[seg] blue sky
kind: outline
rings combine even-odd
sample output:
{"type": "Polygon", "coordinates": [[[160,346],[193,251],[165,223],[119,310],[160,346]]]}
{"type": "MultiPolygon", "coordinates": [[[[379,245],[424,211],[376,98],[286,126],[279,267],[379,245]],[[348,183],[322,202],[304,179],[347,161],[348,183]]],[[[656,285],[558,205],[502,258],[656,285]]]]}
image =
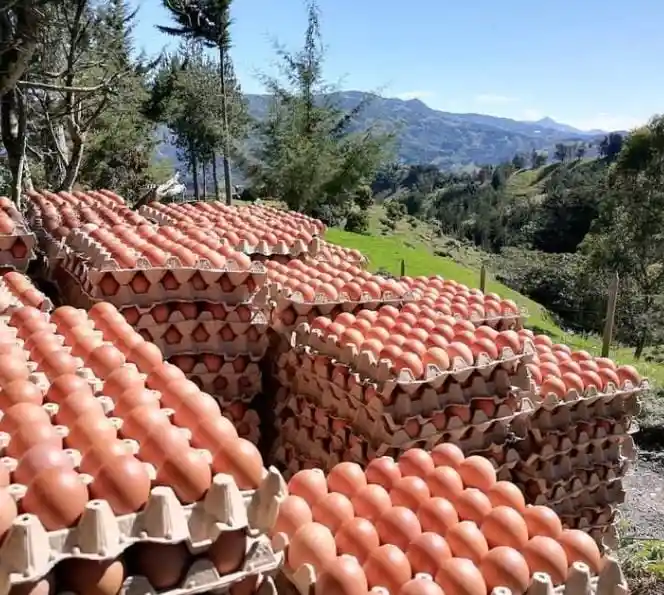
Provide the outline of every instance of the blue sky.
{"type": "MultiPolygon", "coordinates": [[[[660,32],[664,17],[664,0],[559,0],[555,2],[531,0],[414,0],[321,0],[323,38],[328,49],[325,68],[326,79],[346,89],[380,91],[381,95],[421,99],[432,108],[456,112],[475,112],[528,120],[547,116],[583,129],[607,129],[630,128],[645,122],[652,114],[664,111],[664,35],[660,32]]],[[[256,74],[274,70],[273,39],[295,49],[301,45],[307,16],[302,0],[233,0],[233,61],[245,92],[256,93],[262,90],[256,74]]],[[[154,24],[169,22],[160,0],[140,0],[139,21],[135,35],[137,46],[153,54],[175,42],[157,31],[154,24]]]]}

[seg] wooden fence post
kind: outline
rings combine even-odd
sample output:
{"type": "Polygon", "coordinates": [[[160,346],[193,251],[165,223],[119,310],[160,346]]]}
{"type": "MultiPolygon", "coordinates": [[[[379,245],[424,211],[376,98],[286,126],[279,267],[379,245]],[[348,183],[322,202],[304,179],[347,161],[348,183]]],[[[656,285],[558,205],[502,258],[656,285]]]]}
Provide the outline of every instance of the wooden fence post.
{"type": "Polygon", "coordinates": [[[485,292],[486,284],[486,268],[484,264],[481,265],[480,274],[480,290],[483,294],[485,292]]]}
{"type": "Polygon", "coordinates": [[[405,276],[406,272],[406,266],[405,259],[402,259],[401,262],[401,275],[402,277],[405,276]]]}
{"type": "Polygon", "coordinates": [[[608,357],[613,336],[614,323],[619,283],[619,275],[616,273],[609,287],[605,323],[603,335],[602,351],[601,352],[602,357],[608,357]]]}

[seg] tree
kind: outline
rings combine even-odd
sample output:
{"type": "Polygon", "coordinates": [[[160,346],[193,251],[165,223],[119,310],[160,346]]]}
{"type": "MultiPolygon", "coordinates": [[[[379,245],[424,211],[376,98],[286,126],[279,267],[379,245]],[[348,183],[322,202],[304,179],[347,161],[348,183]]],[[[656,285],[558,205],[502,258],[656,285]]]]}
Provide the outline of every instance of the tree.
{"type": "Polygon", "coordinates": [[[515,170],[525,169],[526,165],[526,155],[519,153],[514,155],[512,161],[512,165],[515,170]]]}
{"type": "Polygon", "coordinates": [[[219,58],[219,75],[221,99],[221,119],[223,135],[223,161],[226,201],[229,205],[232,201],[232,185],[230,167],[230,139],[228,123],[226,77],[228,54],[230,46],[230,10],[231,0],[163,0],[163,4],[168,9],[176,23],[176,27],[158,26],[160,30],[168,34],[183,38],[201,42],[208,47],[217,49],[219,58]]]}
{"type": "Polygon", "coordinates": [[[547,156],[545,153],[539,152],[535,149],[533,149],[530,159],[532,169],[537,169],[544,166],[547,161],[547,156]]]}
{"type": "Polygon", "coordinates": [[[568,146],[563,143],[556,143],[554,153],[554,157],[558,162],[564,163],[567,159],[569,154],[569,150],[568,146]]]}
{"type": "Polygon", "coordinates": [[[290,209],[312,214],[332,224],[341,222],[353,208],[354,197],[358,189],[372,180],[384,158],[387,138],[371,129],[351,134],[350,129],[354,116],[367,105],[361,102],[350,113],[340,109],[329,94],[330,88],[323,82],[322,65],[323,52],[320,34],[318,7],[311,1],[308,6],[308,20],[304,47],[294,54],[282,48],[277,48],[282,67],[283,78],[263,77],[264,82],[273,97],[266,119],[257,124],[257,131],[262,143],[245,156],[242,165],[260,196],[276,196],[284,200],[290,209]]]}
{"type": "Polygon", "coordinates": [[[623,136],[618,133],[614,132],[605,136],[599,144],[599,152],[600,156],[610,162],[614,161],[620,152],[624,141],[623,136]]]}
{"type": "MultiPolygon", "coordinates": [[[[635,357],[640,357],[652,334],[653,313],[660,307],[657,296],[664,293],[664,117],[659,116],[652,119],[648,125],[636,131],[623,143],[610,176],[610,187],[603,201],[600,215],[586,241],[586,249],[594,266],[619,273],[622,285],[633,286],[636,290],[632,299],[635,357]]],[[[606,146],[611,147],[610,134],[606,146]]]]}
{"type": "Polygon", "coordinates": [[[499,190],[505,186],[505,174],[503,168],[498,167],[493,170],[491,181],[491,185],[494,190],[499,190]]]}
{"type": "Polygon", "coordinates": [[[586,153],[586,145],[583,143],[579,143],[576,148],[576,159],[580,160],[583,159],[586,153]]]}

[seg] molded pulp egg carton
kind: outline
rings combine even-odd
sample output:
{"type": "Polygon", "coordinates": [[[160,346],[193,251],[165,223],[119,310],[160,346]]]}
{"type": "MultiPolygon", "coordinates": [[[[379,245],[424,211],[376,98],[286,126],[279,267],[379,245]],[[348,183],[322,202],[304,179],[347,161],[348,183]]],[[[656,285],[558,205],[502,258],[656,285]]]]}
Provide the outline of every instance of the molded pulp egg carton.
{"type": "MultiPolygon", "coordinates": [[[[196,383],[203,391],[219,398],[232,401],[239,400],[248,403],[261,391],[261,372],[258,358],[242,355],[230,357],[222,356],[222,364],[211,371],[206,367],[204,357],[209,354],[184,354],[171,357],[169,361],[180,367],[189,379],[196,383]],[[239,372],[235,362],[242,361],[242,367],[239,372]],[[187,365],[183,366],[184,357],[187,361],[187,365]]],[[[210,354],[217,362],[217,354],[210,354]]]]}
{"type": "MultiPolygon", "coordinates": [[[[220,474],[215,476],[211,487],[202,501],[183,507],[169,486],[153,487],[148,501],[142,512],[116,517],[105,500],[90,500],[76,527],[57,531],[47,532],[36,516],[29,514],[20,515],[15,519],[0,548],[0,593],[8,593],[12,586],[32,582],[42,577],[59,562],[68,558],[82,558],[94,560],[112,560],[135,543],[144,542],[171,544],[185,542],[192,553],[203,553],[222,532],[246,529],[250,538],[262,554],[265,568],[258,571],[269,571],[278,565],[278,559],[270,556],[269,541],[263,536],[274,523],[280,503],[287,493],[284,482],[277,470],[271,467],[258,491],[240,493],[231,475],[220,474]]],[[[19,495],[22,487],[15,484],[8,488],[13,495],[19,495]]]]}
{"type": "MultiPolygon", "coordinates": [[[[524,595],[628,595],[630,591],[619,564],[615,559],[609,556],[605,556],[602,570],[598,576],[593,576],[589,567],[581,562],[575,562],[570,568],[565,584],[555,588],[549,575],[541,572],[534,573],[531,584],[524,595]]],[[[312,565],[306,563],[295,571],[284,566],[277,580],[278,585],[284,585],[284,577],[292,588],[293,595],[309,595],[316,582],[316,571],[312,565]]],[[[272,540],[275,550],[283,552],[286,558],[288,550],[288,538],[281,532],[272,540]]],[[[366,595],[399,595],[381,587],[374,587],[366,595]]],[[[512,590],[502,587],[492,589],[491,595],[512,595],[512,590]]],[[[433,580],[432,576],[419,573],[418,577],[433,580]]]]}
{"type": "MultiPolygon", "coordinates": [[[[35,256],[34,250],[36,242],[36,238],[31,231],[22,215],[14,205],[10,203],[0,207],[0,208],[15,224],[14,231],[8,234],[0,233],[0,267],[14,269],[25,273],[30,262],[35,256]]],[[[5,197],[0,198],[5,204],[10,201],[5,197]]]]}

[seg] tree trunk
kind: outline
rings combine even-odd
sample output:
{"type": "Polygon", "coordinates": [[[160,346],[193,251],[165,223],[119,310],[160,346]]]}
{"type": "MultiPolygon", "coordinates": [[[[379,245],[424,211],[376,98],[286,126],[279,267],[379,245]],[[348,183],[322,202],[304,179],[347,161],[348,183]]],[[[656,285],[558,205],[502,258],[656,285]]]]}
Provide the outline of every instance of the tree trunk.
{"type": "Polygon", "coordinates": [[[644,350],[647,345],[648,339],[648,331],[644,329],[641,333],[638,340],[635,350],[634,354],[634,358],[638,361],[641,357],[644,350]]]}
{"type": "Polygon", "coordinates": [[[202,173],[202,196],[203,200],[207,200],[207,164],[204,160],[201,165],[202,173]]]}
{"type": "Polygon", "coordinates": [[[27,116],[25,104],[20,90],[15,88],[6,92],[0,99],[0,127],[2,135],[2,140],[7,153],[7,160],[12,178],[11,189],[11,199],[17,206],[21,207],[21,199],[26,156],[27,132],[27,116]]]}
{"type": "Polygon", "coordinates": [[[226,204],[232,205],[232,184],[229,160],[230,146],[227,105],[226,85],[225,78],[225,51],[221,40],[218,46],[219,48],[220,76],[222,120],[223,142],[222,146],[223,154],[223,162],[224,180],[226,199],[226,204]]]}
{"type": "Polygon", "coordinates": [[[191,166],[193,182],[194,190],[194,196],[195,200],[199,200],[199,191],[198,168],[198,161],[196,152],[192,142],[190,145],[190,150],[191,166]]]}
{"type": "Polygon", "coordinates": [[[70,161],[67,166],[64,178],[60,189],[70,193],[77,179],[82,161],[84,150],[84,139],[79,139],[74,144],[72,148],[70,161]]]}
{"type": "Polygon", "coordinates": [[[217,158],[216,151],[212,151],[212,172],[214,188],[215,196],[216,200],[220,200],[219,184],[217,168],[217,158]]]}

